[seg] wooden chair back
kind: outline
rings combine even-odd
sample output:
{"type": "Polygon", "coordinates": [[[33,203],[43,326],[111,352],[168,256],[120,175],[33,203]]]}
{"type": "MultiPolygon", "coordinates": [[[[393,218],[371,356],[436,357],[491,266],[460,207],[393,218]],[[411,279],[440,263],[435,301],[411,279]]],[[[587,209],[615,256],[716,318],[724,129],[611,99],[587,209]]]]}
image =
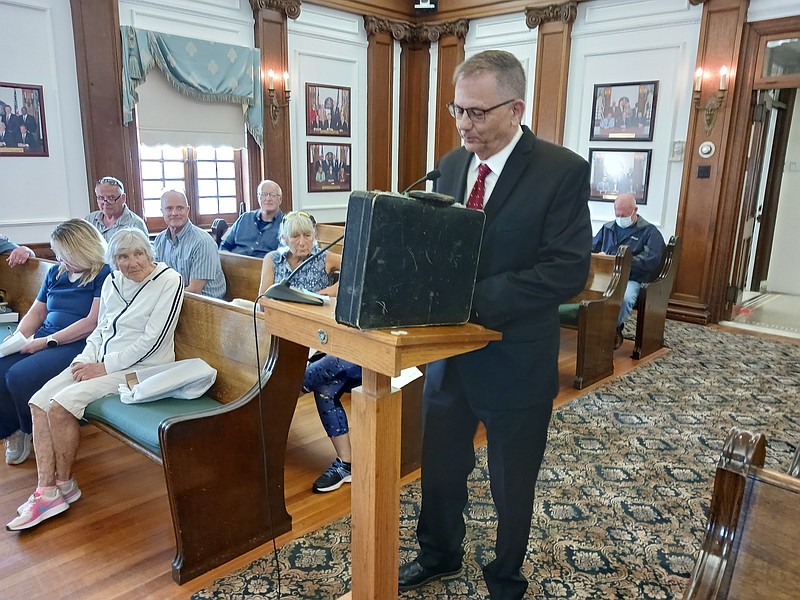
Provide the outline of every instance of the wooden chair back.
{"type": "MultiPolygon", "coordinates": [[[[783,474],[763,468],[766,442],[764,435],[734,428],[729,434],[718,463],[704,541],[683,600],[725,600],[759,598],[774,600],[791,600],[798,597],[800,547],[797,543],[796,525],[800,520],[800,481],[795,473],[783,474]]],[[[800,448],[797,449],[792,465],[800,464],[800,448]]]]}
{"type": "Polygon", "coordinates": [[[11,268],[6,261],[8,254],[2,254],[0,258],[0,287],[5,293],[5,300],[14,311],[18,313],[20,319],[27,313],[37,296],[48,271],[56,262],[33,257],[23,264],[11,268]]]}
{"type": "Polygon", "coordinates": [[[619,249],[618,255],[609,255],[593,253],[591,257],[590,270],[584,289],[571,299],[568,303],[579,303],[584,300],[594,300],[619,295],[621,300],[627,280],[626,267],[629,275],[631,258],[629,250],[625,245],[619,249]],[[619,285],[624,274],[625,285],[619,285]]]}
{"type": "Polygon", "coordinates": [[[226,299],[230,300],[237,298],[253,301],[258,296],[262,264],[262,259],[223,251],[219,253],[222,268],[226,281],[226,299]]]}
{"type": "MultiPolygon", "coordinates": [[[[323,247],[340,236],[344,234],[344,226],[320,223],[316,225],[316,233],[319,247],[323,247]]],[[[344,240],[342,240],[331,247],[331,251],[342,255],[344,240]]]]}
{"type": "Polygon", "coordinates": [[[660,269],[653,281],[642,284],[637,301],[637,318],[635,342],[632,358],[641,359],[664,347],[664,330],[669,300],[676,275],[681,253],[681,239],[673,235],[667,244],[660,269]]]}

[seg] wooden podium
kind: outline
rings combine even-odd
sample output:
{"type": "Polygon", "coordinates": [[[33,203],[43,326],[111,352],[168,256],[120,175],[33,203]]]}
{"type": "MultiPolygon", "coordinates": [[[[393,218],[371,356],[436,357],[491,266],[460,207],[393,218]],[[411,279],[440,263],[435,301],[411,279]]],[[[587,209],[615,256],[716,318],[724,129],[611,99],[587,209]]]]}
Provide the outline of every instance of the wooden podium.
{"type": "Polygon", "coordinates": [[[401,391],[391,389],[391,377],[399,375],[402,369],[479,349],[501,338],[501,334],[476,325],[418,327],[405,329],[363,331],[336,323],[334,316],[335,303],[320,307],[266,299],[263,305],[266,327],[272,335],[319,350],[363,366],[363,385],[352,391],[351,440],[353,448],[352,501],[351,592],[342,598],[357,600],[397,599],[398,594],[401,391]]]}

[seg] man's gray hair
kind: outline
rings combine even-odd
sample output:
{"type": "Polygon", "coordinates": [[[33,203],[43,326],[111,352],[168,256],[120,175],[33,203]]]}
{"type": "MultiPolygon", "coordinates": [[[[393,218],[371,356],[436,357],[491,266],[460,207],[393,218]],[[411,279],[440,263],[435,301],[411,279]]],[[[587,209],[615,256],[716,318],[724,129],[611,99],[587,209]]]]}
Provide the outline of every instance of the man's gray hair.
{"type": "Polygon", "coordinates": [[[514,95],[515,99],[525,99],[526,89],[526,76],[522,65],[514,55],[506,51],[498,50],[487,50],[469,58],[456,67],[452,81],[456,83],[462,78],[475,76],[487,72],[494,74],[501,89],[514,95]]]}
{"type": "Polygon", "coordinates": [[[147,236],[144,232],[139,229],[133,228],[123,228],[116,232],[110,240],[106,254],[106,261],[113,269],[118,270],[116,259],[117,256],[124,251],[132,252],[130,251],[140,250],[144,251],[151,262],[154,262],[154,258],[153,249],[147,236]]]}

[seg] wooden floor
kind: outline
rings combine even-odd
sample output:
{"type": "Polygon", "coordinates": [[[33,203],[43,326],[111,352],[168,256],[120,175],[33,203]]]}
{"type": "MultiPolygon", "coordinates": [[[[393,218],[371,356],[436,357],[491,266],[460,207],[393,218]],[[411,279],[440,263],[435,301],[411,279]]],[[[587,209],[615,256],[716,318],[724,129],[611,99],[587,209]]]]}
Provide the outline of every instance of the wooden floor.
{"type": "MultiPolygon", "coordinates": [[[[161,467],[91,426],[82,428],[82,439],[75,474],[84,496],[66,512],[27,532],[0,532],[0,599],[44,598],[109,600],[114,598],[137,599],[186,599],[218,578],[272,552],[272,543],[263,546],[179,587],[171,578],[171,562],[174,556],[174,541],[161,467]]],[[[313,494],[310,490],[312,482],[330,463],[335,455],[318,419],[312,396],[301,397],[289,436],[285,482],[288,509],[293,518],[293,530],[276,541],[279,546],[350,512],[350,486],[325,494],[313,494]]],[[[15,516],[16,508],[31,494],[36,482],[35,462],[32,457],[22,465],[11,467],[0,462],[0,517],[7,523],[15,516]]],[[[575,332],[563,330],[560,366],[561,390],[555,405],[560,406],[593,388],[579,392],[573,389],[575,332]]],[[[647,361],[635,361],[629,358],[634,343],[627,339],[615,356],[616,375],[624,373],[647,361]]],[[[208,443],[224,446],[223,438],[208,443]]],[[[405,479],[411,480],[419,475],[414,472],[405,479]]],[[[484,442],[480,432],[475,443],[484,442]]]]}

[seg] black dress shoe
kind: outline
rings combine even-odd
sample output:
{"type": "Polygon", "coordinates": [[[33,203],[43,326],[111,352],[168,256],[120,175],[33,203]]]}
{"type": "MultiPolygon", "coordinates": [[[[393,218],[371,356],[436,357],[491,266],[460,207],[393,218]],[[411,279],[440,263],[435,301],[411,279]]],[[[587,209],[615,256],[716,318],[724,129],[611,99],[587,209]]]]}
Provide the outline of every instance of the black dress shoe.
{"type": "Polygon", "coordinates": [[[400,566],[399,570],[398,587],[400,591],[415,589],[431,581],[439,579],[452,579],[457,577],[461,572],[462,569],[460,565],[456,569],[436,568],[427,568],[423,566],[415,560],[400,566]]]}

